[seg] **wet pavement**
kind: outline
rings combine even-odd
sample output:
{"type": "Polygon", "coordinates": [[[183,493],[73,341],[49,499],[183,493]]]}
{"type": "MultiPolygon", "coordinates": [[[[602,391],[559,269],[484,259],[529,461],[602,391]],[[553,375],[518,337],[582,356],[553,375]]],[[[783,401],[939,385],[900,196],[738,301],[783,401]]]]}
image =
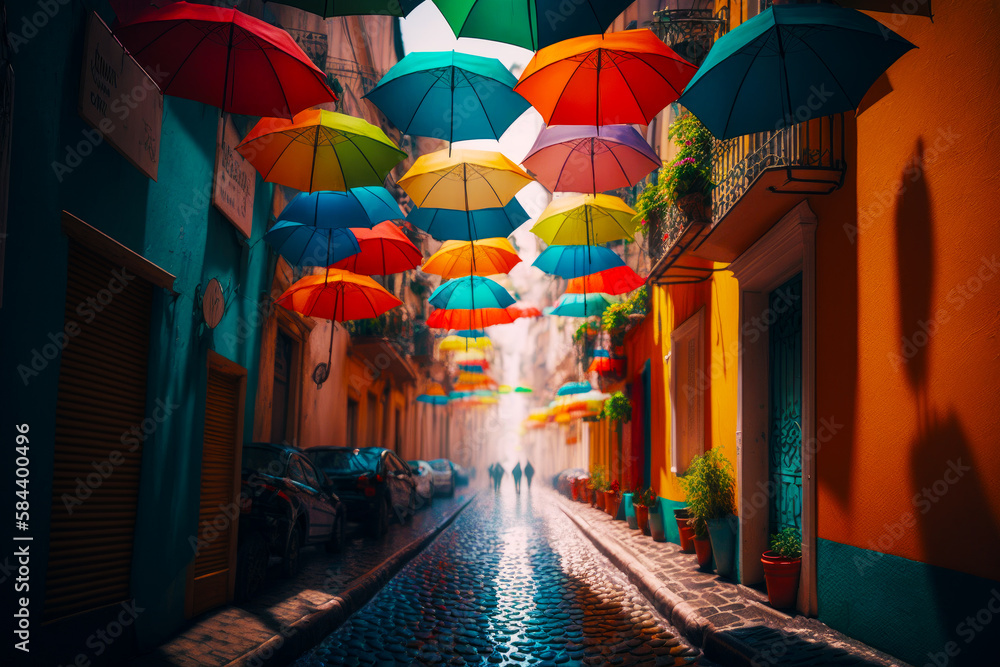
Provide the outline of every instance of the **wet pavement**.
{"type": "Polygon", "coordinates": [[[462,664],[573,665],[661,665],[708,664],[697,649],[691,648],[611,562],[606,560],[557,507],[553,496],[536,488],[532,494],[524,490],[518,497],[508,488],[498,496],[484,490],[451,526],[395,576],[383,590],[312,651],[295,663],[299,667],[318,667],[322,665],[462,664]]]}

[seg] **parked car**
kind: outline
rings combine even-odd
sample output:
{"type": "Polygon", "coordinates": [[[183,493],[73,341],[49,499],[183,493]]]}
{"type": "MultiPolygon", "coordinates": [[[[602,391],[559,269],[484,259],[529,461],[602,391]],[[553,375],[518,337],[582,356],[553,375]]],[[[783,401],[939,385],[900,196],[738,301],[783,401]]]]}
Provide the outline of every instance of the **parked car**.
{"type": "Polygon", "coordinates": [[[457,464],[453,464],[453,471],[456,485],[469,485],[469,471],[462,466],[456,463],[457,464]]]}
{"type": "Polygon", "coordinates": [[[434,497],[435,489],[433,477],[433,470],[428,462],[421,460],[407,461],[415,480],[418,495],[425,503],[430,503],[434,497]]]}
{"type": "Polygon", "coordinates": [[[402,523],[412,516],[417,506],[417,488],[410,469],[392,450],[375,447],[358,448],[323,446],[307,449],[306,453],[331,481],[335,492],[347,506],[348,513],[352,520],[369,522],[371,533],[376,536],[385,535],[393,515],[402,523]]]}
{"type": "Polygon", "coordinates": [[[432,469],[435,488],[436,492],[452,497],[455,493],[456,481],[452,462],[446,459],[436,459],[429,462],[432,469]]]}
{"type": "Polygon", "coordinates": [[[331,552],[341,551],[344,544],[345,508],[333,491],[331,483],[299,449],[287,445],[264,443],[249,443],[244,446],[242,456],[242,477],[237,555],[237,593],[244,599],[252,595],[264,578],[268,558],[273,555],[282,558],[281,569],[283,576],[292,576],[298,571],[300,549],[306,545],[323,544],[331,552]]]}

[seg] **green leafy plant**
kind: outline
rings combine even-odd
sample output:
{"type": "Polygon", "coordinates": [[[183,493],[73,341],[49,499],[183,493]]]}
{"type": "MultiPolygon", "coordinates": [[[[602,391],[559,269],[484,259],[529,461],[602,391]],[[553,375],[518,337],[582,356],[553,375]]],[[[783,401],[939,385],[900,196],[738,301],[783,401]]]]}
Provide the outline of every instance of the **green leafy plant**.
{"type": "Polygon", "coordinates": [[[649,307],[649,292],[647,286],[643,285],[632,293],[629,298],[625,303],[629,314],[640,314],[644,315],[648,313],[649,307]]]}
{"type": "Polygon", "coordinates": [[[779,532],[770,536],[770,549],[783,558],[790,559],[801,558],[801,536],[798,530],[790,527],[786,527],[779,532]]]}
{"type": "Polygon", "coordinates": [[[684,476],[679,479],[685,494],[690,516],[689,523],[698,532],[700,525],[709,520],[723,518],[736,513],[735,496],[735,477],[732,465],[719,448],[713,448],[703,455],[694,457],[684,476]]]}
{"type": "Polygon", "coordinates": [[[622,328],[626,325],[629,312],[626,303],[611,304],[603,313],[601,323],[602,329],[606,331],[611,331],[622,328]]]}
{"type": "Polygon", "coordinates": [[[657,496],[651,486],[639,492],[636,496],[633,497],[633,504],[635,504],[649,508],[654,506],[657,502],[657,496]]]}
{"type": "Polygon", "coordinates": [[[630,421],[632,409],[631,402],[622,391],[618,391],[605,401],[603,408],[603,413],[606,419],[616,422],[621,422],[630,421]]]}
{"type": "Polygon", "coordinates": [[[605,465],[595,465],[590,472],[590,477],[587,485],[589,489],[600,491],[606,491],[608,484],[608,471],[605,465]]]}
{"type": "Polygon", "coordinates": [[[585,322],[580,325],[574,333],[571,339],[575,342],[578,342],[588,336],[595,334],[599,331],[599,327],[593,322],[585,322]]]}

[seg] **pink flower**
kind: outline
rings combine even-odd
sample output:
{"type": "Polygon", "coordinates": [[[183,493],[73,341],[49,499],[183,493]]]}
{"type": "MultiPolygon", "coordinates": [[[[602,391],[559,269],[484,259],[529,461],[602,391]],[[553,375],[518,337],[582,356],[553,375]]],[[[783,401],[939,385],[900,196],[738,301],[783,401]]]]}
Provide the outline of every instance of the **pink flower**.
{"type": "Polygon", "coordinates": [[[685,141],[684,145],[686,146],[690,146],[692,145],[692,141],[688,140],[689,141],[685,141]]]}

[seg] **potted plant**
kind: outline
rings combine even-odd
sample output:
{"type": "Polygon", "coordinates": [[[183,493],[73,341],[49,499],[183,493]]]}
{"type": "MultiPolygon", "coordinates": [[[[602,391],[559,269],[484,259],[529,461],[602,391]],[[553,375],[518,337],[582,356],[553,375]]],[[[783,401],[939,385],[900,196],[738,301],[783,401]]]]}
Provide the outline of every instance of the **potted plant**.
{"type": "Polygon", "coordinates": [[[621,506],[623,510],[624,517],[630,529],[638,529],[638,524],[635,514],[634,503],[634,499],[638,493],[638,489],[631,485],[622,495],[621,506]]]}
{"type": "Polygon", "coordinates": [[[604,492],[607,487],[607,470],[605,466],[601,465],[597,465],[591,471],[588,486],[592,493],[592,506],[604,510],[604,492]]]}
{"type": "Polygon", "coordinates": [[[713,555],[711,542],[709,538],[705,521],[699,518],[693,518],[690,526],[694,533],[692,541],[700,570],[710,572],[713,568],[713,555]]]}
{"type": "Polygon", "coordinates": [[[717,571],[721,576],[730,577],[734,576],[736,535],[735,478],[732,465],[719,448],[714,448],[700,456],[694,457],[681,483],[685,491],[689,510],[693,518],[703,520],[707,528],[717,571]]]}
{"type": "Polygon", "coordinates": [[[682,553],[694,553],[694,548],[693,538],[694,536],[694,528],[688,523],[691,516],[688,507],[673,510],[674,516],[677,524],[680,537],[680,544],[682,553]]]}
{"type": "Polygon", "coordinates": [[[651,503],[648,507],[648,525],[652,539],[656,542],[667,542],[665,528],[663,521],[663,516],[658,497],[654,496],[651,503]]]}
{"type": "Polygon", "coordinates": [[[636,519],[638,526],[644,535],[651,535],[649,520],[649,509],[657,504],[657,497],[651,486],[634,497],[633,502],[635,509],[636,519]]]}
{"type": "Polygon", "coordinates": [[[631,417],[632,408],[631,403],[627,396],[621,391],[617,391],[609,398],[604,402],[603,411],[605,417],[613,422],[619,423],[629,421],[631,417]]]}
{"type": "Polygon", "coordinates": [[[618,480],[613,480],[609,485],[605,493],[605,510],[613,519],[617,518],[621,497],[621,488],[618,480]]]}
{"type": "Polygon", "coordinates": [[[761,559],[764,570],[768,595],[770,603],[774,608],[792,608],[796,603],[801,567],[801,536],[798,530],[788,527],[770,537],[770,550],[763,553],[761,559]]]}

